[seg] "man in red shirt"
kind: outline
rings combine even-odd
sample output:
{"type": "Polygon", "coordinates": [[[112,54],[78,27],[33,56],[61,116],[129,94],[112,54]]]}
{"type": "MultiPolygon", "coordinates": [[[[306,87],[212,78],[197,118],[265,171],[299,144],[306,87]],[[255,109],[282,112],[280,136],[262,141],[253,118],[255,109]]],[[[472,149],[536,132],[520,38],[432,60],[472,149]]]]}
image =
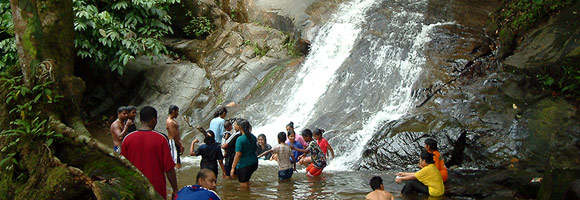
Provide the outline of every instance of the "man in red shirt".
{"type": "Polygon", "coordinates": [[[166,200],[166,187],[165,174],[173,189],[172,196],[175,196],[178,190],[176,174],[174,170],[175,164],[171,156],[167,137],[163,134],[152,129],[157,125],[157,112],[154,107],[146,106],[140,110],[140,120],[142,125],[140,129],[127,135],[122,142],[121,154],[125,157],[147,177],[154,187],[157,193],[158,193],[166,200]]]}

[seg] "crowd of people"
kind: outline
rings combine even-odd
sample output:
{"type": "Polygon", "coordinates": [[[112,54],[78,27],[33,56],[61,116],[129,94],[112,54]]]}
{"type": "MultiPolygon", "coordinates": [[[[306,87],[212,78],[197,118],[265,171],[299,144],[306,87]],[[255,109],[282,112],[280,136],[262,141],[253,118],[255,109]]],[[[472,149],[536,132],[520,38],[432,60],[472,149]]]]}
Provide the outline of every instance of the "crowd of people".
{"type": "MultiPolygon", "coordinates": [[[[110,125],[110,131],[113,138],[114,150],[126,158],[146,176],[156,190],[162,197],[166,197],[166,177],[172,188],[172,199],[220,199],[215,191],[217,178],[220,170],[224,179],[237,179],[241,187],[248,188],[253,174],[258,168],[258,159],[271,160],[277,160],[279,169],[278,177],[281,181],[290,179],[297,170],[296,165],[302,165],[306,167],[306,175],[310,177],[320,176],[327,165],[329,156],[334,158],[334,151],[328,141],[323,137],[324,129],[303,129],[300,134],[296,134],[293,121],[286,125],[286,132],[278,132],[277,137],[278,144],[274,147],[267,144],[266,136],[262,133],[256,138],[252,132],[252,127],[248,120],[239,118],[225,119],[228,111],[225,107],[218,107],[208,128],[203,135],[203,144],[197,145],[201,142],[197,138],[190,144],[189,156],[201,156],[200,168],[195,185],[187,186],[178,191],[175,169],[181,166],[180,156],[184,151],[184,146],[181,140],[179,125],[176,119],[179,115],[179,108],[172,104],[168,110],[168,116],[166,122],[167,135],[154,130],[158,120],[157,110],[150,106],[143,107],[139,113],[141,125],[138,130],[135,126],[135,118],[138,110],[134,106],[120,107],[117,112],[118,118],[110,125]],[[194,196],[203,198],[189,198],[194,196]]],[[[438,151],[437,142],[428,138],[425,142],[425,150],[419,155],[419,167],[422,169],[415,173],[400,172],[396,174],[395,182],[399,183],[406,181],[401,194],[421,193],[433,196],[442,196],[444,192],[444,183],[447,179],[447,171],[443,159],[438,151]]],[[[382,177],[376,176],[370,179],[370,186],[373,191],[366,196],[367,199],[394,199],[393,195],[384,189],[382,177]]]]}

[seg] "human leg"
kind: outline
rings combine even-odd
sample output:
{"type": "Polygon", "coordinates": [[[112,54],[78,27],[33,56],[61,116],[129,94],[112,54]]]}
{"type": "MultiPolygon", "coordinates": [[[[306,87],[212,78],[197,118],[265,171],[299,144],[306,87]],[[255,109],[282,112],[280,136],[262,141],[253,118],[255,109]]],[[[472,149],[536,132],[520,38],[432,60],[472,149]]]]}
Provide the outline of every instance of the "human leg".
{"type": "Polygon", "coordinates": [[[256,165],[252,165],[237,169],[238,178],[241,187],[249,187],[249,181],[253,173],[257,170],[258,166],[258,164],[254,164],[256,165]]]}
{"type": "Polygon", "coordinates": [[[310,156],[308,157],[303,157],[299,162],[300,166],[301,165],[307,166],[312,163],[311,157],[310,156]]]}
{"type": "Polygon", "coordinates": [[[429,193],[428,187],[416,179],[415,179],[407,182],[404,186],[401,191],[402,194],[409,194],[414,192],[426,194],[428,195],[429,193]]]}
{"type": "Polygon", "coordinates": [[[278,171],[279,180],[291,179],[290,178],[292,177],[293,173],[293,168],[288,168],[290,169],[282,170],[278,171]]]}

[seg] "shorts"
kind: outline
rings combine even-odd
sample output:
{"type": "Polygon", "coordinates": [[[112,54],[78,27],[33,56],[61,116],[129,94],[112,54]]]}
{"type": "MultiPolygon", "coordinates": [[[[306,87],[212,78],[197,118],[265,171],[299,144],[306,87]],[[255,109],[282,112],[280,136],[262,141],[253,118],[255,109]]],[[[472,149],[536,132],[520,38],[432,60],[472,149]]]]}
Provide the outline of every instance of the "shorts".
{"type": "Polygon", "coordinates": [[[293,173],[293,168],[288,168],[290,169],[282,170],[278,171],[278,176],[280,181],[281,180],[290,179],[292,177],[293,173]]]}
{"type": "Polygon", "coordinates": [[[237,172],[239,182],[248,182],[250,179],[253,173],[257,170],[258,166],[258,164],[253,164],[255,165],[252,165],[241,168],[236,169],[236,174],[237,172]]]}
{"type": "Polygon", "coordinates": [[[323,168],[319,168],[315,167],[312,163],[307,167],[306,171],[307,169],[307,175],[313,177],[319,176],[322,172],[323,168]]]}
{"type": "Polygon", "coordinates": [[[174,139],[169,139],[170,152],[174,163],[179,164],[181,163],[180,158],[180,147],[176,146],[174,139]]]}

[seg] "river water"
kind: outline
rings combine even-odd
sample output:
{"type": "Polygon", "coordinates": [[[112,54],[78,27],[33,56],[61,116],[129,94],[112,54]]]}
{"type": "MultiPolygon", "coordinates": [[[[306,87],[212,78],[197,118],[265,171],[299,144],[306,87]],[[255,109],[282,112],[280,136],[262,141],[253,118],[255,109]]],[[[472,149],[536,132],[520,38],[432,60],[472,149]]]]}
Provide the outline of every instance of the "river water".
{"type": "MultiPolygon", "coordinates": [[[[298,166],[298,170],[290,180],[283,181],[279,181],[277,173],[278,169],[277,162],[260,160],[258,169],[251,178],[251,184],[250,189],[241,189],[237,180],[224,180],[221,176],[221,170],[220,168],[216,192],[222,199],[335,199],[363,199],[371,190],[369,183],[370,179],[374,176],[381,176],[386,190],[391,192],[401,199],[400,192],[403,185],[394,182],[395,177],[393,172],[379,171],[325,171],[320,177],[312,178],[307,178],[304,167],[298,166]]],[[[176,170],[178,185],[180,189],[185,186],[195,184],[196,180],[196,176],[200,168],[201,157],[185,156],[181,156],[182,167],[176,170]]],[[[95,139],[112,148],[113,146],[110,134],[106,128],[89,127],[89,129],[95,139]]],[[[426,198],[426,196],[407,196],[403,199],[421,199],[420,197],[426,198]]],[[[172,191],[170,185],[167,184],[168,191],[172,191]]],[[[186,152],[190,147],[186,145],[186,152]]]]}
{"type": "MultiPolygon", "coordinates": [[[[305,168],[300,167],[290,180],[282,181],[278,181],[277,171],[278,167],[276,161],[265,161],[261,160],[258,169],[252,177],[250,189],[240,189],[239,184],[237,180],[224,180],[220,177],[217,184],[217,192],[222,199],[364,199],[365,195],[372,190],[368,183],[371,177],[377,175],[382,177],[385,181],[385,186],[387,190],[394,191],[399,191],[402,186],[393,182],[394,175],[388,172],[372,171],[363,172],[357,171],[331,171],[325,172],[320,177],[312,178],[308,178],[305,173],[305,168]]],[[[199,169],[200,157],[183,157],[183,167],[177,171],[178,183],[180,187],[186,185],[195,183],[195,176],[199,169]]]]}

